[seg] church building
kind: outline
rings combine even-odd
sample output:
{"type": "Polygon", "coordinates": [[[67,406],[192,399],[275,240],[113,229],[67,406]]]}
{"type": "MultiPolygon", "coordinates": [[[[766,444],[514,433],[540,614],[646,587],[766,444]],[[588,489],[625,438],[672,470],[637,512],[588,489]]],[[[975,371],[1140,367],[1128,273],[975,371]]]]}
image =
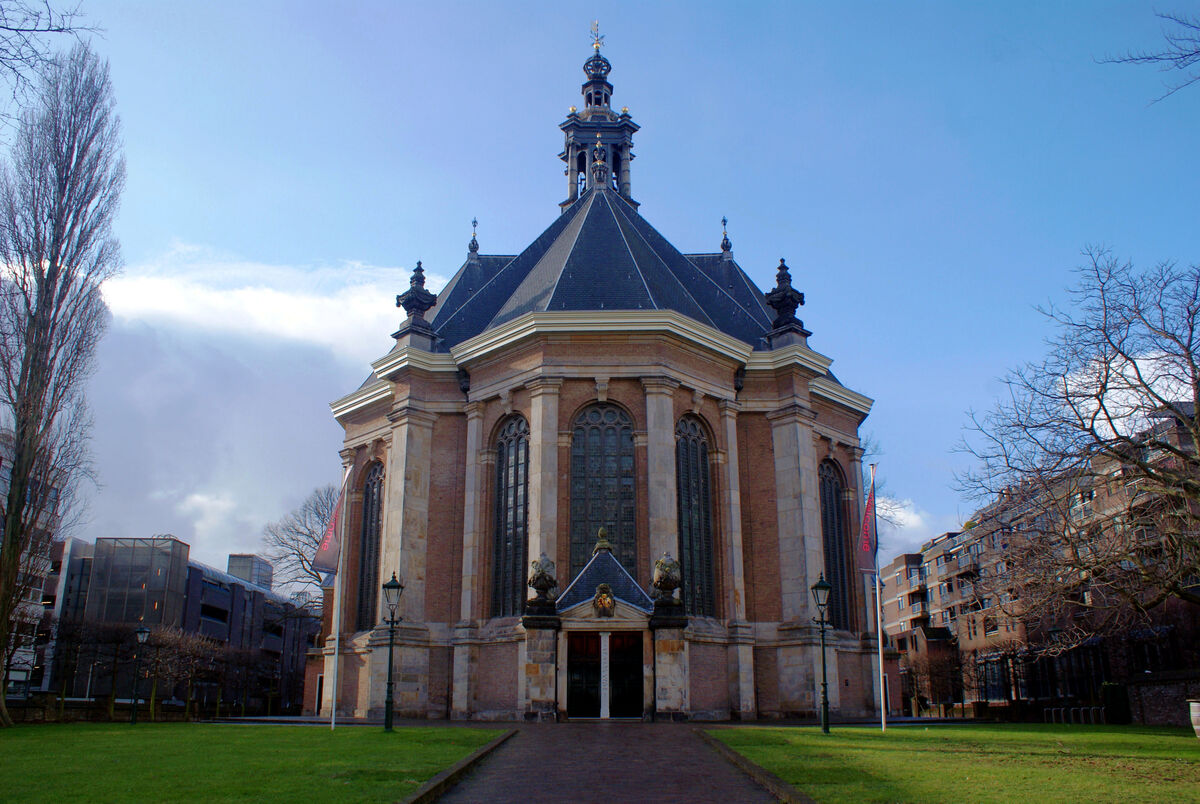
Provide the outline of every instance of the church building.
{"type": "Polygon", "coordinates": [[[518,255],[483,255],[473,234],[463,266],[437,295],[427,290],[420,262],[396,304],[406,313],[391,351],[372,363],[370,379],[331,406],[346,435],[341,455],[347,471],[339,639],[333,638],[334,596],[326,593],[324,637],[308,659],[306,711],[329,716],[336,670],[337,716],[380,718],[384,712],[389,662],[388,610],[381,586],[395,574],[404,587],[397,610],[393,676],[397,716],[486,720],[645,719],[749,719],[814,715],[820,708],[821,645],[811,587],[823,576],[830,584],[827,661],[830,710],[844,717],[875,715],[878,704],[870,555],[856,544],[863,502],[859,428],[873,403],[840,383],[795,312],[805,302],[781,259],[774,287],[762,292],[735,261],[727,234],[715,253],[682,254],[642,216],[634,199],[633,140],[639,128],[626,109],[614,111],[610,69],[598,38],[586,64],[581,103],[563,122],[566,195],[556,219],[518,255]]]}

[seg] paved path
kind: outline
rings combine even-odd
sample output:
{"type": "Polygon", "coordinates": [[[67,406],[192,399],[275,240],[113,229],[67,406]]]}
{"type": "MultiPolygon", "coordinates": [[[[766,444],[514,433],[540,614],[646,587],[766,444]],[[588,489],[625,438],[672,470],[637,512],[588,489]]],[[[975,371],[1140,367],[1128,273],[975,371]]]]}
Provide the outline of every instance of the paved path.
{"type": "Polygon", "coordinates": [[[619,802],[775,802],[775,798],[706,745],[693,731],[692,724],[608,723],[563,723],[559,724],[527,724],[444,795],[439,801],[456,803],[473,802],[503,803],[545,800],[567,802],[615,804],[619,802]]]}

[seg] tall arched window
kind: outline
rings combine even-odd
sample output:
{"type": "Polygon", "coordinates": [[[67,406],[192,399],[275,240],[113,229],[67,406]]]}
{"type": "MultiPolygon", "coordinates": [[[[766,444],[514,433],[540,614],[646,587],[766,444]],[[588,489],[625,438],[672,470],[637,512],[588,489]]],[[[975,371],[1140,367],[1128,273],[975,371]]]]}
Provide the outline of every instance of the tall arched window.
{"type": "Polygon", "coordinates": [[[629,572],[636,572],[636,519],[633,426],[631,418],[623,409],[611,404],[596,404],[584,409],[574,421],[571,449],[570,556],[572,578],[579,572],[591,557],[599,528],[604,527],[614,555],[629,572]]]}
{"type": "Polygon", "coordinates": [[[527,563],[529,430],[526,420],[518,415],[509,419],[500,430],[495,443],[496,464],[495,511],[493,546],[493,575],[492,614],[497,617],[517,615],[523,612],[524,590],[524,569],[527,563]]]}
{"type": "Polygon", "coordinates": [[[845,486],[840,469],[832,460],[824,460],[819,467],[819,482],[822,531],[825,561],[824,575],[833,588],[829,594],[828,615],[832,626],[837,629],[850,629],[850,597],[851,591],[846,539],[846,525],[843,502],[845,486]]]}
{"type": "Polygon", "coordinates": [[[708,440],[699,420],[693,416],[685,416],[678,422],[675,433],[676,448],[677,503],[680,559],[683,579],[682,593],[686,612],[694,614],[715,616],[714,549],[712,530],[712,507],[710,490],[709,449],[708,440]]]}
{"type": "Polygon", "coordinates": [[[363,488],[361,527],[359,543],[359,559],[357,605],[357,630],[367,630],[377,625],[377,603],[380,592],[379,569],[381,537],[381,524],[384,470],[382,463],[376,462],[368,469],[363,488]]]}

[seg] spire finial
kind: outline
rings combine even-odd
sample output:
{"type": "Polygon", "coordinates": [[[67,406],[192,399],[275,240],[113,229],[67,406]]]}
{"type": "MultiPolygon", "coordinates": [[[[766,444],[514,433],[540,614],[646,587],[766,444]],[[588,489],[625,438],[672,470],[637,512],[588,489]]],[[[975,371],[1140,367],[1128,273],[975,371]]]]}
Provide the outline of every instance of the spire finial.
{"type": "Polygon", "coordinates": [[[594,181],[594,186],[601,188],[606,187],[608,182],[608,172],[609,168],[607,158],[607,150],[603,144],[601,138],[601,134],[598,130],[596,134],[596,142],[592,152],[593,159],[592,168],[592,173],[594,181]]]}
{"type": "Polygon", "coordinates": [[[593,42],[592,42],[594,50],[598,52],[603,45],[604,35],[599,34],[599,24],[598,20],[593,20],[591,27],[591,35],[593,42]]]}
{"type": "Polygon", "coordinates": [[[722,232],[723,236],[720,244],[722,253],[726,255],[730,254],[732,246],[728,236],[727,228],[728,220],[724,215],[721,220],[722,222],[722,232]]]}
{"type": "Polygon", "coordinates": [[[479,249],[479,245],[476,236],[477,220],[474,216],[471,221],[472,229],[472,236],[469,245],[469,252],[471,256],[476,255],[479,249]]]}

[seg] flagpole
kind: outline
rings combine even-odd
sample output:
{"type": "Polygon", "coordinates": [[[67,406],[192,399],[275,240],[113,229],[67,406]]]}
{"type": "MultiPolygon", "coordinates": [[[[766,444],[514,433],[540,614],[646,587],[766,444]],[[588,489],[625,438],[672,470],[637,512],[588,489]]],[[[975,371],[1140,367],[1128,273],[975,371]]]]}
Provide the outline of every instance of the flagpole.
{"type": "Polygon", "coordinates": [[[886,697],[886,680],[884,670],[884,637],[882,621],[881,584],[878,562],[877,502],[875,498],[875,482],[876,464],[870,464],[871,476],[872,530],[874,537],[873,561],[875,578],[878,662],[879,691],[881,722],[881,732],[886,732],[888,703],[886,697]]]}
{"type": "Polygon", "coordinates": [[[334,516],[342,515],[336,526],[338,530],[339,549],[334,589],[334,613],[333,620],[334,652],[332,672],[330,722],[331,731],[336,728],[336,713],[338,701],[338,673],[340,662],[342,608],[344,565],[346,552],[345,525],[349,518],[345,510],[340,511],[337,509],[345,504],[346,485],[353,466],[346,466],[339,501],[335,507],[334,516]]]}

